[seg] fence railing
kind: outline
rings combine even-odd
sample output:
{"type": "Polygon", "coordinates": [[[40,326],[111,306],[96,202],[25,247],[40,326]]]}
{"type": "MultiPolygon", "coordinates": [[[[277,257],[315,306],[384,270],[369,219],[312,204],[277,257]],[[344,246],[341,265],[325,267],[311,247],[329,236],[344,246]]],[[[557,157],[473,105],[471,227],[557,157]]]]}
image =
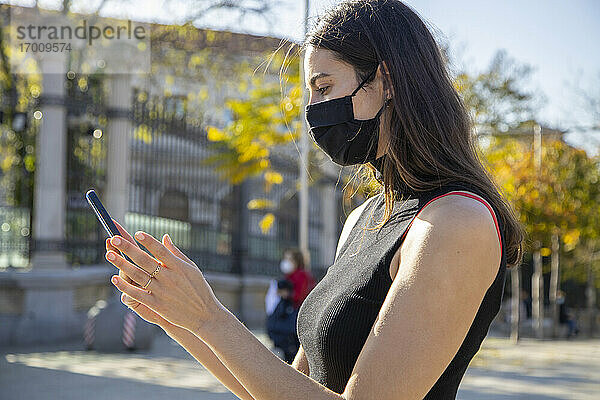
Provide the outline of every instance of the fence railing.
{"type": "MultiPolygon", "coordinates": [[[[168,98],[141,96],[140,90],[133,90],[130,119],[132,126],[129,181],[131,189],[127,213],[122,223],[132,232],[143,230],[160,239],[164,233],[169,233],[175,244],[204,270],[238,274],[255,274],[280,275],[279,262],[284,248],[297,246],[297,207],[283,207],[289,212],[284,215],[277,215],[276,231],[271,235],[260,235],[250,229],[247,218],[241,215],[250,195],[241,195],[226,183],[217,180],[213,168],[199,163],[209,152],[203,121],[195,121],[186,114],[185,97],[168,98]]],[[[70,265],[74,267],[104,263],[106,234],[81,195],[92,186],[102,195],[106,189],[108,120],[105,94],[100,77],[86,76],[86,90],[80,89],[78,75],[68,79],[65,106],[67,113],[67,155],[65,240],[49,241],[31,239],[31,213],[29,208],[0,207],[0,268],[29,266],[33,248],[63,250],[70,265]],[[105,133],[99,136],[89,134],[97,129],[105,133]]],[[[321,228],[319,211],[311,210],[311,257],[314,269],[320,258],[321,228]]],[[[297,172],[292,164],[286,176],[286,182],[294,182],[297,172]]]]}

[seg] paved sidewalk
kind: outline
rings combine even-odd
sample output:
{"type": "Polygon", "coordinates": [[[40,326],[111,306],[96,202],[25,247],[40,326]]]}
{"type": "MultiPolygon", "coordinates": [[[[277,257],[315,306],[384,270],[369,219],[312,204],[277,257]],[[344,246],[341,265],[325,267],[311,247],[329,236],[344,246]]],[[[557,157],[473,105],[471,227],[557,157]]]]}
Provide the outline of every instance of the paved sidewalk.
{"type": "MultiPolygon", "coordinates": [[[[101,353],[94,351],[86,351],[82,343],[72,343],[50,346],[37,346],[33,348],[16,348],[0,351],[0,400],[99,400],[103,399],[116,400],[162,400],[166,399],[181,400],[232,400],[239,399],[217,380],[177,343],[161,331],[157,336],[150,350],[118,353],[101,353]]],[[[271,348],[270,340],[263,331],[252,331],[267,347],[271,348]]]]}
{"type": "Polygon", "coordinates": [[[523,339],[515,346],[506,338],[486,337],[480,350],[472,361],[461,383],[457,397],[461,400],[522,400],[556,400],[560,399],[579,400],[600,400],[600,340],[547,340],[523,339]]]}
{"type": "MultiPolygon", "coordinates": [[[[67,400],[133,399],[154,400],[175,399],[180,400],[230,400],[238,398],[232,394],[175,342],[161,333],[150,351],[114,354],[105,354],[84,350],[81,342],[61,345],[3,349],[0,353],[0,400],[44,400],[48,399],[67,400]]],[[[461,400],[482,400],[526,399],[539,400],[575,399],[598,399],[600,392],[600,340],[586,341],[540,341],[525,339],[514,347],[507,339],[488,337],[472,362],[462,382],[457,398],[461,400]]],[[[254,331],[255,335],[270,348],[270,341],[263,331],[254,331]]]]}

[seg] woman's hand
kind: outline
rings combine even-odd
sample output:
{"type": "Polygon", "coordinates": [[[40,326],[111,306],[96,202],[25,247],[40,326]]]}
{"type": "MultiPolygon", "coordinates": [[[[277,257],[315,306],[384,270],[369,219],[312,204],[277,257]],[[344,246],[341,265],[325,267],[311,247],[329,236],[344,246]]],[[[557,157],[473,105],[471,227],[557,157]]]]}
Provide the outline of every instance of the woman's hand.
{"type": "Polygon", "coordinates": [[[111,245],[131,258],[137,266],[131,263],[112,249],[107,251],[106,259],[132,280],[133,284],[118,276],[113,276],[111,282],[127,296],[140,304],[131,308],[143,318],[152,322],[157,317],[152,312],[169,323],[189,330],[200,335],[208,325],[224,315],[228,311],[217,299],[198,267],[173,244],[168,235],[163,235],[163,243],[146,233],[139,231],[134,236],[154,257],[142,250],[130,240],[121,240],[116,236],[109,241],[111,245]],[[160,269],[150,281],[150,276],[160,263],[160,269]]]}
{"type": "MultiPolygon", "coordinates": [[[[151,323],[158,325],[166,331],[174,326],[174,325],[145,305],[133,299],[123,292],[121,298],[122,303],[133,310],[145,320],[151,323]]],[[[116,220],[112,219],[120,232],[122,238],[139,248],[139,247],[133,238],[116,220]]],[[[113,246],[110,241],[111,238],[106,238],[106,251],[112,251],[118,254],[118,249],[113,246]]],[[[136,284],[123,271],[119,271],[119,277],[126,281],[126,282],[136,284]]]]}

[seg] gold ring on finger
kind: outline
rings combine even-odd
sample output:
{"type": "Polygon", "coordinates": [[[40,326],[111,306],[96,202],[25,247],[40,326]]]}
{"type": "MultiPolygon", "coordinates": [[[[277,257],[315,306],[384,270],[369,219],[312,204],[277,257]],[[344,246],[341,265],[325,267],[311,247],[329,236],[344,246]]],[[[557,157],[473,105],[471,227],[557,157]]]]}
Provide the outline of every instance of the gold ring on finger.
{"type": "Polygon", "coordinates": [[[153,277],[151,276],[149,276],[149,278],[145,285],[141,288],[148,290],[147,289],[149,285],[152,280],[153,277]]]}
{"type": "Polygon", "coordinates": [[[150,274],[150,277],[155,277],[158,273],[160,270],[161,266],[160,261],[157,265],[156,269],[150,274]]]}

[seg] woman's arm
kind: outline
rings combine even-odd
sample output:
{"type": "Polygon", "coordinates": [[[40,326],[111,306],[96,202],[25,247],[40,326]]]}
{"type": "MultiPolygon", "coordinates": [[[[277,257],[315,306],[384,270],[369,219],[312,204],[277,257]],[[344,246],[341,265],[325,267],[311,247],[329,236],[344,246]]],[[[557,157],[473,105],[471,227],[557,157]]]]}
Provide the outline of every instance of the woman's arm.
{"type": "MultiPolygon", "coordinates": [[[[201,332],[195,332],[211,349],[238,380],[248,384],[247,390],[257,399],[264,400],[278,400],[282,399],[297,400],[301,399],[322,400],[346,400],[346,399],[308,376],[302,368],[298,368],[283,361],[261,343],[245,325],[240,322],[234,314],[224,308],[218,317],[202,327],[201,332]]],[[[294,364],[301,367],[303,355],[297,354],[294,364]]]]}
{"type": "MultiPolygon", "coordinates": [[[[186,329],[174,325],[157,314],[153,310],[125,295],[121,295],[122,302],[133,310],[146,320],[159,326],[172,338],[176,341],[233,393],[243,400],[255,400],[223,364],[207,345],[186,329]]],[[[130,243],[137,245],[132,237],[117,221],[113,219],[123,238],[130,243]]],[[[189,261],[189,259],[177,248],[167,243],[168,248],[179,256],[189,261]]],[[[117,251],[115,247],[111,245],[110,238],[106,238],[106,250],[117,251]]],[[[128,276],[120,271],[119,275],[123,277],[127,282],[132,282],[128,276]]]]}
{"type": "MultiPolygon", "coordinates": [[[[281,360],[258,340],[216,297],[197,266],[183,261],[152,236],[139,232],[135,236],[157,259],[152,258],[139,248],[126,241],[119,243],[113,237],[112,244],[130,256],[137,265],[147,273],[155,270],[158,259],[164,266],[146,291],[114,275],[112,281],[121,291],[176,325],[186,328],[205,343],[253,397],[260,400],[301,399],[321,400],[408,399],[423,398],[448,365],[466,335],[484,295],[497,274],[501,259],[501,239],[495,219],[481,203],[472,199],[455,199],[461,196],[448,196],[434,209],[424,213],[415,220],[403,243],[401,265],[377,318],[359,355],[343,394],[338,394],[281,360]]],[[[143,285],[148,276],[118,254],[111,252],[106,257],[135,282],[143,285]]],[[[162,240],[174,248],[166,234],[162,240]]]]}
{"type": "Polygon", "coordinates": [[[228,369],[223,364],[220,360],[205,343],[189,331],[183,328],[173,325],[163,328],[168,335],[182,346],[191,355],[217,378],[221,383],[242,400],[255,400],[228,369]]]}
{"type": "Polygon", "coordinates": [[[206,365],[213,374],[235,393],[246,394],[244,400],[299,399],[324,400],[341,400],[345,399],[282,360],[263,344],[225,307],[219,302],[197,266],[175,246],[166,234],[163,238],[164,245],[150,235],[139,232],[135,236],[156,258],[152,257],[129,240],[109,239],[110,244],[131,257],[135,266],[111,249],[106,253],[107,260],[117,266],[124,275],[139,286],[130,283],[124,279],[114,275],[110,281],[122,291],[124,295],[132,300],[123,301],[143,318],[150,322],[167,321],[161,327],[170,334],[197,360],[206,365]],[[163,266],[144,290],[141,286],[148,282],[148,274],[155,270],[159,259],[163,266]],[[184,332],[171,329],[171,326],[179,326],[194,334],[196,341],[184,332]],[[163,301],[172,312],[163,312],[163,301]],[[214,358],[205,350],[205,344],[209,346],[214,358]],[[223,364],[224,371],[216,361],[215,357],[223,364]],[[234,375],[228,380],[226,370],[234,375]],[[235,378],[241,386],[236,386],[235,378]]]}
{"type": "MultiPolygon", "coordinates": [[[[217,378],[221,383],[242,400],[255,400],[237,379],[206,344],[189,331],[174,325],[163,328],[168,335],[182,346],[190,354],[217,378]]],[[[292,367],[308,376],[309,372],[308,362],[301,344],[293,362],[292,367]]]]}

